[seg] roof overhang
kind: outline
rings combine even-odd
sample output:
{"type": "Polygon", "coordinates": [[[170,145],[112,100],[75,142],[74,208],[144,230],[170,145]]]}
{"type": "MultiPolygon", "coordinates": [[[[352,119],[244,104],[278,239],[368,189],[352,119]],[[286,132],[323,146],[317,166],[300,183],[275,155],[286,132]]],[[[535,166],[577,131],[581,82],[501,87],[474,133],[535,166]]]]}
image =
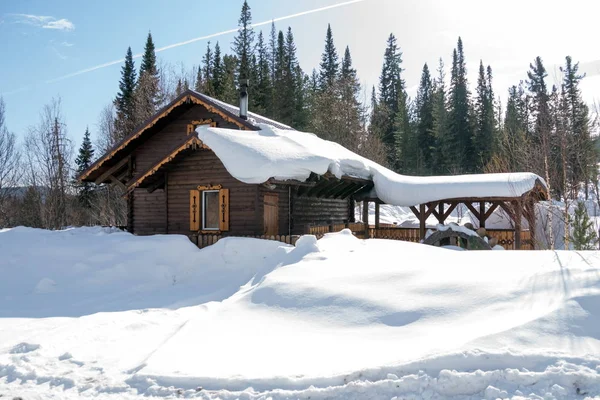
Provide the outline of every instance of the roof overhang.
{"type": "Polygon", "coordinates": [[[240,129],[247,130],[261,130],[249,121],[243,119],[216,103],[208,101],[200,94],[189,90],[180,95],[153,116],[140,125],[128,136],[115,145],[109,150],[77,178],[81,181],[104,183],[114,182],[114,175],[110,174],[106,175],[106,172],[118,164],[132,152],[138,140],[142,139],[152,128],[158,124],[166,117],[172,114],[174,110],[185,105],[199,104],[205,107],[208,111],[216,114],[220,116],[225,120],[235,125],[240,129]],[[105,179],[99,180],[100,176],[105,179]]]}

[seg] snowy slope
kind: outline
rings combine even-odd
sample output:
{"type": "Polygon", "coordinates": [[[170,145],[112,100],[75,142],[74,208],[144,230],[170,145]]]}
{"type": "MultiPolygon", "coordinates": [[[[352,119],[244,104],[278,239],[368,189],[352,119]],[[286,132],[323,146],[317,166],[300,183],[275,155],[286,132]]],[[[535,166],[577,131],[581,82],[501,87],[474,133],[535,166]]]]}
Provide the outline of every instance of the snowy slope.
{"type": "Polygon", "coordinates": [[[242,182],[254,184],[266,182],[269,178],[306,180],[312,172],[321,175],[329,172],[338,177],[345,175],[373,180],[375,195],[388,204],[402,206],[412,206],[438,200],[471,197],[517,197],[533,189],[537,181],[545,185],[543,178],[531,173],[477,174],[469,175],[416,177],[400,175],[372,161],[358,155],[336,143],[324,140],[313,134],[299,131],[278,129],[261,123],[261,131],[244,131],[220,128],[213,128],[206,125],[199,126],[196,131],[200,140],[208,146],[217,155],[231,175],[242,182]]]}
{"type": "Polygon", "coordinates": [[[360,241],[347,233],[331,234],[319,241],[305,235],[294,248],[274,242],[232,238],[200,251],[180,236],[139,237],[94,228],[52,232],[20,228],[0,232],[0,300],[0,395],[20,395],[29,398],[76,398],[80,396],[106,398],[134,398],[140,395],[231,399],[430,398],[476,399],[496,397],[566,399],[600,395],[600,252],[455,252],[416,244],[379,240],[360,241]]]}

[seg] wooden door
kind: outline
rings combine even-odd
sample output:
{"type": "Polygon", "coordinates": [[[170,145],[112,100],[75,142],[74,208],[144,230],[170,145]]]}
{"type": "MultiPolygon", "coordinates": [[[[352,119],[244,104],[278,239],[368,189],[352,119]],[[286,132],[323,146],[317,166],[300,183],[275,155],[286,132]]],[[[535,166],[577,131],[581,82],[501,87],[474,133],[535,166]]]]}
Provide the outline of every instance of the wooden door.
{"type": "Polygon", "coordinates": [[[278,194],[264,194],[264,234],[270,236],[278,234],[278,194]]]}

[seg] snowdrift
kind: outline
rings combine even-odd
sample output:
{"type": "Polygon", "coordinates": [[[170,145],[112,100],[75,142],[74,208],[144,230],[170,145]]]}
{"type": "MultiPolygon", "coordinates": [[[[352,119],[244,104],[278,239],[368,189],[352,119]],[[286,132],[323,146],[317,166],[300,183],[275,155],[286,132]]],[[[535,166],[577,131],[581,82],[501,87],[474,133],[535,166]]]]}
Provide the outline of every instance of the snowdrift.
{"type": "Polygon", "coordinates": [[[196,130],[198,136],[218,157],[232,176],[243,182],[251,184],[265,183],[269,178],[306,180],[312,172],[320,175],[330,172],[339,178],[346,175],[373,180],[375,195],[389,205],[410,206],[445,199],[479,197],[518,197],[533,189],[537,182],[545,186],[544,180],[534,173],[515,173],[417,177],[401,175],[354,153],[336,143],[324,140],[313,134],[292,130],[282,130],[266,124],[260,124],[261,131],[244,131],[220,128],[213,128],[206,125],[199,126],[196,130]]]}
{"type": "Polygon", "coordinates": [[[169,396],[229,399],[364,398],[380,399],[409,398],[494,399],[498,397],[566,399],[600,396],[600,252],[457,252],[410,243],[380,240],[358,240],[347,231],[326,235],[321,241],[306,235],[294,246],[252,239],[229,238],[200,251],[180,236],[139,237],[98,228],[78,229],[56,232],[19,228],[0,232],[0,299],[0,393],[41,398],[169,396]]]}

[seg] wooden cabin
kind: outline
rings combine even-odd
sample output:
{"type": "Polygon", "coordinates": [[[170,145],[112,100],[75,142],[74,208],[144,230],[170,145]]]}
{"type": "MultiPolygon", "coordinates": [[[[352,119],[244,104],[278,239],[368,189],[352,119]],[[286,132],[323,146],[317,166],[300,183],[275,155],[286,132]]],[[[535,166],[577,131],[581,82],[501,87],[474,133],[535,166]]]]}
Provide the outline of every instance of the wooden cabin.
{"type": "MultiPolygon", "coordinates": [[[[499,232],[506,248],[535,248],[534,237],[528,232],[523,232],[521,222],[526,220],[528,227],[535,227],[534,203],[548,198],[547,189],[542,179],[533,174],[535,182],[513,194],[512,186],[505,176],[489,176],[485,178],[500,181],[505,189],[499,196],[497,190],[481,189],[480,176],[465,191],[470,194],[477,187],[478,197],[465,197],[456,191],[439,191],[439,197],[431,198],[424,204],[413,204],[411,208],[420,221],[419,229],[404,229],[379,224],[379,205],[385,203],[376,196],[373,180],[344,175],[337,177],[328,172],[320,175],[313,172],[304,180],[266,178],[255,184],[245,183],[231,174],[222,161],[230,158],[243,159],[243,154],[236,152],[237,140],[247,139],[246,152],[258,152],[259,147],[272,150],[278,141],[267,132],[273,127],[290,131],[291,127],[247,111],[247,96],[242,88],[239,108],[191,90],[184,92],[105,154],[80,176],[82,181],[116,185],[122,188],[127,199],[127,230],[137,235],[168,234],[185,234],[201,248],[226,236],[266,237],[292,243],[295,236],[307,233],[318,235],[350,226],[355,234],[360,237],[420,241],[425,237],[427,217],[434,216],[441,225],[459,204],[465,204],[478,220],[481,228],[496,209],[503,209],[515,224],[509,232],[499,232]],[[200,139],[196,129],[203,125],[220,128],[234,139],[223,147],[215,148],[221,157],[200,139]],[[362,224],[354,223],[355,201],[363,201],[362,224]],[[375,203],[375,226],[369,226],[367,209],[370,202],[375,203]]],[[[258,169],[272,161],[267,157],[252,168],[246,168],[246,162],[237,164],[243,171],[258,169]]],[[[314,143],[309,155],[318,157],[316,148],[328,144],[314,143]]],[[[295,162],[295,154],[291,153],[284,160],[295,162]]],[[[408,184],[405,193],[418,190],[408,184]]],[[[307,133],[287,137],[296,140],[307,133]]],[[[342,157],[360,157],[350,152],[342,157]]]]}
{"type": "Polygon", "coordinates": [[[217,155],[200,141],[194,131],[200,125],[243,130],[260,130],[259,123],[268,124],[277,128],[292,129],[288,126],[247,111],[238,108],[188,89],[100,158],[79,177],[83,181],[121,186],[128,203],[127,230],[137,235],[168,234],[185,234],[196,243],[205,243],[203,236],[254,236],[297,235],[309,232],[309,226],[349,223],[354,220],[354,195],[370,191],[374,184],[370,181],[349,177],[336,178],[329,174],[312,176],[306,181],[277,181],[272,179],[261,184],[249,184],[239,181],[230,175],[217,155]]]}

